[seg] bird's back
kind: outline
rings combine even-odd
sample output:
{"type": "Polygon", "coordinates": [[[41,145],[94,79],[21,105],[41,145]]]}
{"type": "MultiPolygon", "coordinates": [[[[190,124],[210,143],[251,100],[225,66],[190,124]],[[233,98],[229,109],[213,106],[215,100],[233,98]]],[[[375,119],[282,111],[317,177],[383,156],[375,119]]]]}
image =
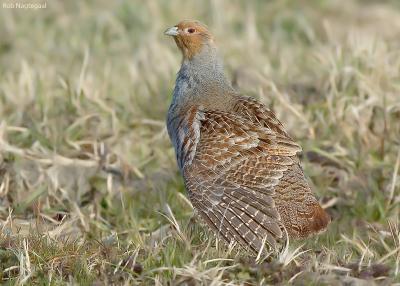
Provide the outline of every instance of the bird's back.
{"type": "Polygon", "coordinates": [[[282,230],[285,228],[291,238],[303,238],[325,229],[330,220],[315,198],[303,173],[297,154],[301,151],[301,147],[291,139],[280,122],[273,113],[252,98],[233,95],[229,95],[230,99],[226,106],[197,105],[199,104],[187,105],[174,121],[174,125],[169,127],[175,147],[178,163],[182,171],[189,196],[195,208],[202,218],[225,240],[229,242],[233,240],[251,248],[255,253],[261,249],[264,238],[271,246],[282,237],[282,230]]]}

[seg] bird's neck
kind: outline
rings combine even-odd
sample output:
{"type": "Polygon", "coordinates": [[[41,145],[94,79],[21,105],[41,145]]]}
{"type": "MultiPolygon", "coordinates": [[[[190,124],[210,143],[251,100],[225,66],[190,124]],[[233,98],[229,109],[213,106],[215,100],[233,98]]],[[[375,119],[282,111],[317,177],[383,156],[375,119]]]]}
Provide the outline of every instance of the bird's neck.
{"type": "Polygon", "coordinates": [[[227,92],[231,92],[233,89],[225,76],[222,59],[218,54],[217,50],[214,46],[204,45],[201,51],[191,58],[185,58],[183,59],[181,68],[178,73],[175,86],[173,98],[171,106],[179,105],[183,105],[188,102],[201,105],[212,100],[218,100],[215,98],[224,96],[227,92]]]}
{"type": "Polygon", "coordinates": [[[219,78],[224,76],[223,61],[219,55],[216,47],[211,45],[205,44],[200,51],[200,52],[194,55],[190,58],[184,57],[182,63],[181,70],[180,68],[179,74],[193,75],[197,75],[205,79],[210,80],[214,79],[215,77],[219,78]]]}

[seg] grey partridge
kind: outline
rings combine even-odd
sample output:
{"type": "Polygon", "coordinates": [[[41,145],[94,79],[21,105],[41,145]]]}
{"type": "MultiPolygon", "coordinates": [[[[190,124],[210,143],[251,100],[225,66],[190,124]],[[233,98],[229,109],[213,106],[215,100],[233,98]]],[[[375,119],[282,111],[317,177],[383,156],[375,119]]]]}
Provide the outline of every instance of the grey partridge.
{"type": "Polygon", "coordinates": [[[214,39],[206,26],[197,21],[185,20],[166,30],[165,34],[173,37],[183,56],[182,64],[177,76],[172,100],[167,117],[167,129],[175,150],[177,162],[190,200],[195,210],[217,236],[229,243],[236,242],[256,253],[263,249],[265,241],[274,248],[277,242],[285,238],[284,231],[292,238],[304,238],[324,230],[330,221],[328,214],[323,210],[310,189],[299,161],[298,154],[302,149],[288,134],[281,123],[273,113],[255,99],[243,96],[234,90],[224,74],[222,61],[218,54],[214,39]]]}

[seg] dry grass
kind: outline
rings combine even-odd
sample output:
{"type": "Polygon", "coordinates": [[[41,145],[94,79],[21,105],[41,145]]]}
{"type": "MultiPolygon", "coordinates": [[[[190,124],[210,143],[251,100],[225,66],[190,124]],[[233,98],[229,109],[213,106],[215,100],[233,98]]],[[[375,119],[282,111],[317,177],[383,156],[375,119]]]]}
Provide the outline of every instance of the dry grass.
{"type": "Polygon", "coordinates": [[[5,284],[107,284],[206,285],[311,284],[373,283],[386,285],[400,281],[400,7],[397,1],[205,1],[49,1],[45,10],[0,9],[0,279],[5,284]],[[334,220],[327,232],[308,241],[291,243],[288,249],[259,263],[212,239],[202,227],[193,222],[191,206],[185,197],[182,181],[178,174],[173,152],[165,131],[164,120],[171,96],[175,74],[180,65],[180,56],[172,41],[162,35],[163,30],[183,18],[195,18],[206,22],[215,33],[228,70],[240,90],[259,99],[275,110],[290,132],[304,147],[304,167],[319,197],[334,220]]]}

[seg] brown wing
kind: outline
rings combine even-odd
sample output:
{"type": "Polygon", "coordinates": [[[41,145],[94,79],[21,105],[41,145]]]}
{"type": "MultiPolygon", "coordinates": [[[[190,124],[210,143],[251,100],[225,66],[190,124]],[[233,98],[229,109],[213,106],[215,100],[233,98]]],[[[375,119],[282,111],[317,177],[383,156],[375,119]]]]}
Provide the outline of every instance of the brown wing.
{"type": "Polygon", "coordinates": [[[234,240],[256,252],[260,250],[265,239],[270,245],[274,246],[277,239],[282,237],[280,217],[274,201],[275,188],[289,168],[297,162],[293,160],[301,148],[289,138],[281,135],[267,127],[256,124],[249,120],[231,113],[216,111],[204,111],[201,116],[200,133],[200,140],[196,145],[196,149],[194,157],[190,164],[184,165],[183,171],[186,187],[193,205],[206,222],[228,242],[234,240]]]}
{"type": "Polygon", "coordinates": [[[301,147],[291,139],[291,138],[285,130],[281,122],[277,119],[275,114],[270,110],[266,108],[263,104],[259,102],[255,99],[250,97],[238,97],[234,106],[233,107],[233,112],[238,115],[249,120],[258,126],[262,126],[274,131],[277,137],[283,137],[291,140],[293,144],[297,145],[301,152],[301,147]]]}
{"type": "MultiPolygon", "coordinates": [[[[275,193],[273,197],[277,208],[283,222],[290,236],[297,238],[301,238],[325,229],[330,220],[330,218],[320,206],[313,194],[305,177],[297,155],[291,158],[294,163],[288,169],[280,180],[275,189],[275,193]]],[[[276,132],[278,138],[282,137],[290,139],[283,126],[276,117],[274,113],[269,110],[262,104],[250,97],[240,97],[236,102],[233,108],[234,112],[258,125],[268,128],[276,132]]]]}

